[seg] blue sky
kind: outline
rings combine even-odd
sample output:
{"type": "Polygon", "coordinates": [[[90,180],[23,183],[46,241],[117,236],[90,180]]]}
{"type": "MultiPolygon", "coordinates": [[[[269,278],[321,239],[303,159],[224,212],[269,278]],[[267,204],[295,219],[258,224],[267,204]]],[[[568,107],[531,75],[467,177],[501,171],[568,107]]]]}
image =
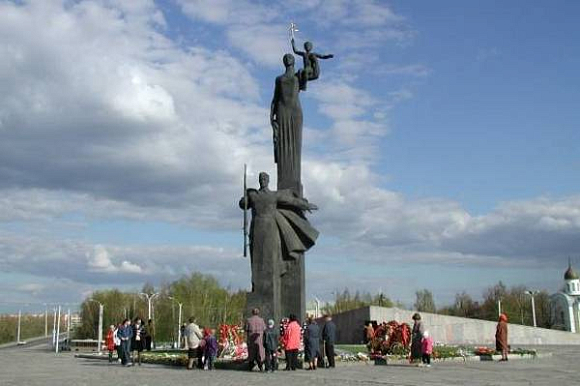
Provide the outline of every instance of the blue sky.
{"type": "Polygon", "coordinates": [[[577,178],[580,167],[580,98],[578,2],[505,2],[322,0],[273,2],[242,0],[196,1],[0,1],[0,55],[7,60],[0,67],[0,83],[5,91],[0,101],[0,296],[14,303],[79,302],[94,289],[116,287],[134,291],[147,281],[157,285],[195,270],[216,275],[224,285],[242,289],[249,286],[248,262],[241,257],[241,214],[235,205],[241,193],[243,163],[248,163],[250,185],[264,169],[275,178],[268,113],[275,77],[282,72],[281,55],[290,49],[287,30],[290,19],[298,23],[297,41],[312,40],[316,51],[336,54],[334,59],[321,62],[322,76],[300,95],[305,115],[303,181],[307,197],[321,208],[309,218],[322,233],[318,243],[307,256],[307,292],[326,300],[343,287],[375,292],[382,290],[394,299],[413,304],[415,289],[430,288],[438,305],[452,303],[455,293],[465,291],[476,297],[497,280],[555,292],[560,287],[568,256],[580,257],[580,186],[577,178]]]}

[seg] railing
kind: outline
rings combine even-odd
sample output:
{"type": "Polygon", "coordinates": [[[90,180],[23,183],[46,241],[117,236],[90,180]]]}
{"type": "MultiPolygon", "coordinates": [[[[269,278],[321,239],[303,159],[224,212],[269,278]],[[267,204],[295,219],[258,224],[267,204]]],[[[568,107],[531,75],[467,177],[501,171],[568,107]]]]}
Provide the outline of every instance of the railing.
{"type": "Polygon", "coordinates": [[[70,349],[73,351],[94,351],[94,352],[98,351],[98,341],[94,339],[72,339],[70,342],[70,349]]]}

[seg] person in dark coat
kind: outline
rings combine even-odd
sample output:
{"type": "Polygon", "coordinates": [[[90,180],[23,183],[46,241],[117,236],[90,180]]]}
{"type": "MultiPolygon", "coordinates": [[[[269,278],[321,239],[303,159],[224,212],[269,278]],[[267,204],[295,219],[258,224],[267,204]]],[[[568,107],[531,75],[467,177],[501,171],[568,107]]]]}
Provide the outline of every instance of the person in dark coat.
{"type": "Polygon", "coordinates": [[[131,343],[133,335],[133,331],[130,319],[125,319],[122,324],[119,328],[118,332],[118,336],[121,342],[122,360],[122,365],[127,366],[131,366],[131,354],[130,356],[131,348],[131,343]]]}
{"type": "Polygon", "coordinates": [[[328,367],[333,368],[335,367],[335,359],[334,346],[336,338],[336,326],[332,319],[331,315],[325,315],[325,324],[322,331],[322,338],[324,342],[324,349],[328,363],[328,367]]]}
{"type": "Polygon", "coordinates": [[[414,322],[412,330],[411,341],[411,352],[410,361],[413,362],[417,360],[421,361],[422,355],[422,342],[424,330],[424,327],[422,323],[420,313],[415,313],[412,317],[414,322]]]}
{"type": "Polygon", "coordinates": [[[277,367],[277,353],[279,341],[280,334],[279,333],[279,329],[275,327],[275,322],[271,318],[268,322],[267,328],[264,332],[265,363],[265,369],[267,373],[267,371],[274,372],[277,367]]]}
{"type": "Polygon", "coordinates": [[[131,341],[131,348],[133,351],[137,351],[137,362],[140,367],[141,363],[141,354],[145,347],[145,341],[146,331],[141,319],[138,317],[136,317],[132,326],[133,331],[133,335],[131,341]]]}
{"type": "Polygon", "coordinates": [[[304,334],[305,354],[305,358],[309,363],[309,368],[306,370],[317,370],[316,361],[319,354],[320,329],[312,317],[308,317],[308,324],[304,334]]]}
{"type": "Polygon", "coordinates": [[[508,342],[508,326],[507,322],[508,320],[506,314],[502,313],[499,318],[496,330],[495,339],[496,337],[496,351],[501,352],[502,357],[501,361],[508,361],[508,353],[509,349],[508,342]]]}
{"type": "Polygon", "coordinates": [[[155,327],[152,319],[149,319],[147,325],[146,329],[145,342],[146,342],[145,346],[147,351],[151,351],[152,347],[154,347],[155,333],[155,327]]]}

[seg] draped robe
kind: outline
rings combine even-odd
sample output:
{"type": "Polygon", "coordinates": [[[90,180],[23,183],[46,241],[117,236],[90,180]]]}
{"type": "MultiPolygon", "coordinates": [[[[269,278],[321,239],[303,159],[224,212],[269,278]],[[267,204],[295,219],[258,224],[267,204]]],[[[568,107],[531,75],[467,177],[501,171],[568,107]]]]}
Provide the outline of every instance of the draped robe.
{"type": "Polygon", "coordinates": [[[287,189],[292,189],[298,196],[302,196],[301,173],[301,157],[303,116],[299,96],[299,90],[300,82],[297,74],[290,73],[286,73],[276,78],[274,94],[272,104],[278,126],[278,137],[275,146],[275,159],[277,166],[278,190],[287,189]]]}
{"type": "MultiPolygon", "coordinates": [[[[291,190],[273,191],[266,189],[248,192],[248,206],[252,211],[252,220],[250,230],[250,246],[252,277],[252,300],[261,305],[264,317],[278,320],[282,315],[282,292],[281,277],[287,272],[288,264],[297,259],[315,243],[318,233],[300,213],[308,207],[308,202],[304,199],[297,197],[291,190]]],[[[243,208],[243,197],[239,206],[243,208]]]]}

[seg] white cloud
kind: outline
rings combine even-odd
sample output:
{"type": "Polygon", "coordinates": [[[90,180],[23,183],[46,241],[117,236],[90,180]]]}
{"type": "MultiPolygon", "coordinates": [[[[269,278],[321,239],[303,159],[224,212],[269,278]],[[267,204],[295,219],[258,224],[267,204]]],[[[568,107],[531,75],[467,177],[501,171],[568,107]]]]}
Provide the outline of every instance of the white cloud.
{"type": "Polygon", "coordinates": [[[111,259],[109,251],[103,245],[96,245],[92,253],[88,253],[88,268],[96,272],[115,273],[119,272],[124,273],[131,273],[135,274],[142,273],[143,269],[138,264],[130,262],[126,260],[122,261],[119,265],[115,265],[111,259]]]}
{"type": "Polygon", "coordinates": [[[151,246],[135,245],[94,244],[83,240],[60,240],[54,235],[33,236],[21,235],[11,232],[0,232],[0,271],[5,272],[16,272],[41,278],[55,278],[93,286],[106,284],[110,285],[139,286],[146,281],[155,282],[173,280],[194,271],[209,273],[219,278],[222,284],[243,287],[249,276],[247,260],[241,258],[239,252],[225,248],[206,245],[188,246],[158,245],[151,246]]]}
{"type": "Polygon", "coordinates": [[[0,99],[3,139],[0,145],[1,187],[30,187],[85,192],[91,195],[142,204],[167,204],[170,195],[177,204],[187,195],[193,201],[212,185],[218,189],[237,175],[249,149],[260,144],[252,134],[264,126],[266,109],[258,105],[258,89],[255,81],[239,61],[222,51],[210,52],[202,48],[181,49],[158,33],[147,18],[133,18],[132,10],[107,8],[98,2],[82,2],[65,8],[55,1],[43,6],[36,2],[22,5],[7,3],[0,4],[0,46],[6,65],[3,69],[4,92],[0,99]],[[28,28],[31,23],[43,28],[44,34],[32,34],[28,28]],[[47,23],[48,20],[62,20],[58,23],[47,23]],[[226,161],[221,154],[231,155],[226,161]]]}
{"type": "Polygon", "coordinates": [[[45,286],[39,283],[27,283],[18,286],[16,290],[26,292],[33,294],[31,295],[35,295],[39,293],[46,288],[45,286]]]}
{"type": "MultiPolygon", "coordinates": [[[[250,66],[227,51],[176,44],[162,33],[167,23],[153,2],[89,1],[67,3],[49,1],[24,3],[0,2],[0,78],[3,86],[0,107],[0,271],[61,280],[86,292],[99,285],[136,285],[150,279],[168,280],[198,269],[219,276],[224,283],[243,288],[248,282],[248,265],[237,252],[218,245],[122,245],[83,239],[80,232],[96,220],[157,221],[185,225],[190,229],[228,232],[239,227],[239,210],[235,205],[241,191],[241,165],[249,162],[249,184],[255,186],[258,171],[273,171],[267,103],[261,100],[259,86],[250,66]]],[[[386,261],[437,261],[443,264],[493,264],[533,262],[555,256],[580,254],[580,200],[577,196],[558,199],[542,198],[504,204],[485,216],[472,216],[457,202],[438,198],[409,199],[389,189],[385,178],[373,172],[381,139],[389,132],[387,108],[414,95],[409,86],[390,91],[384,101],[356,84],[356,74],[325,61],[322,78],[303,96],[303,103],[316,103],[320,112],[331,121],[329,131],[307,127],[304,138],[318,138],[322,144],[305,143],[304,182],[306,196],[321,207],[311,218],[325,237],[336,239],[336,249],[347,252],[358,262],[381,265],[386,261]],[[318,146],[325,146],[322,152],[311,151],[318,146]]],[[[404,19],[379,2],[300,2],[302,37],[335,20],[341,25],[321,47],[354,52],[354,57],[364,58],[364,46],[392,40],[406,42],[412,34],[404,19]],[[350,13],[359,24],[344,20],[350,13]],[[308,27],[320,15],[320,25],[308,27]]],[[[232,47],[243,51],[261,66],[278,66],[287,30],[275,14],[281,9],[259,3],[224,1],[219,8],[212,2],[183,2],[184,9],[190,16],[219,26],[232,47]]],[[[421,77],[429,73],[427,66],[402,64],[381,69],[389,75],[421,77]]],[[[35,292],[36,282],[19,290],[35,292]]],[[[363,67],[380,57],[357,63],[363,67]]]]}
{"type": "Polygon", "coordinates": [[[107,251],[104,247],[96,245],[93,253],[89,257],[88,266],[98,271],[102,271],[111,272],[116,270],[113,264],[110,259],[109,255],[107,251]]]}

